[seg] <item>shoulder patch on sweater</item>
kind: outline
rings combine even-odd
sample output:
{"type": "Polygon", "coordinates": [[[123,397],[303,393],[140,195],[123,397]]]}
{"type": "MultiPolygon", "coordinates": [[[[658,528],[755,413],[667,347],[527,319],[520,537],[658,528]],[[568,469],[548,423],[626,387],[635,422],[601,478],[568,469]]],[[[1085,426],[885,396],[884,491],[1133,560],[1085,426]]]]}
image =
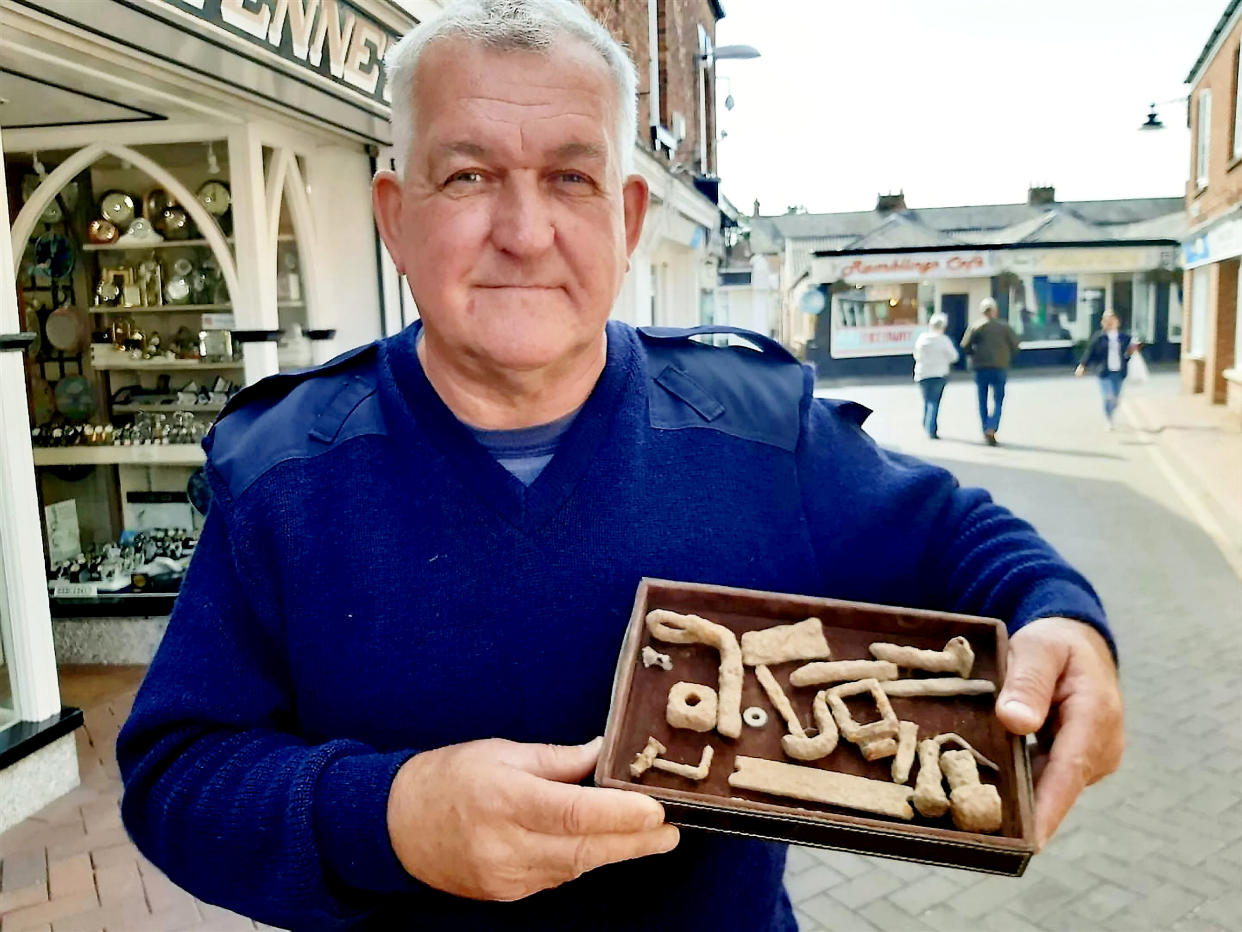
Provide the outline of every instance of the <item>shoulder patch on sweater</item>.
{"type": "Polygon", "coordinates": [[[710,428],[746,440],[768,444],[790,452],[796,448],[801,428],[801,404],[806,388],[805,370],[785,348],[772,339],[740,328],[703,326],[692,328],[637,328],[648,359],[648,390],[651,425],[658,429],[710,428]],[[758,349],[735,346],[715,347],[692,340],[693,335],[731,333],[753,343],[758,349]]]}
{"type": "Polygon", "coordinates": [[[376,398],[375,354],[377,344],[373,343],[345,353],[318,367],[269,376],[242,390],[231,399],[203,443],[212,465],[236,497],[267,471],[285,460],[313,456],[328,449],[335,443],[364,434],[381,434],[386,432],[376,398]]]}

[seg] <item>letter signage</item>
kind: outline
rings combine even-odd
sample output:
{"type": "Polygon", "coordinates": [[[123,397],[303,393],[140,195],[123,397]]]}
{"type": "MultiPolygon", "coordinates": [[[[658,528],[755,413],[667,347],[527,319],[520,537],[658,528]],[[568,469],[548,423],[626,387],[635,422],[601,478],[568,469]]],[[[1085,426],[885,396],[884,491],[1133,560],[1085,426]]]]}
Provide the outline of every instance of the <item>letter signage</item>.
{"type": "Polygon", "coordinates": [[[258,45],[284,59],[378,102],[389,103],[391,99],[382,71],[382,59],[389,46],[400,37],[373,20],[346,0],[164,0],[167,4],[217,27],[234,40],[238,46],[258,45]]]}

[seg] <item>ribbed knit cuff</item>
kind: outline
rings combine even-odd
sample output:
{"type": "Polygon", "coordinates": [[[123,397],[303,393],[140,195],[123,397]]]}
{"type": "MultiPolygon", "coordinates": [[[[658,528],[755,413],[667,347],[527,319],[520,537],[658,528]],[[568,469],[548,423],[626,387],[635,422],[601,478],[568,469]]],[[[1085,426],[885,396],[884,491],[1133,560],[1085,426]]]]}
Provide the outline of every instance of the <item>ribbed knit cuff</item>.
{"type": "Polygon", "coordinates": [[[1072,582],[1058,579],[1051,579],[1041,583],[1025,596],[1019,604],[1008,627],[1011,636],[1030,622],[1044,617],[1064,617],[1079,620],[1093,627],[1105,638],[1115,662],[1118,658],[1116,646],[1103,609],[1097,598],[1089,591],[1072,582]]]}
{"type": "Polygon", "coordinates": [[[389,792],[397,771],[412,755],[411,751],[386,754],[362,754],[340,758],[324,768],[316,785],[313,816],[317,838],[322,856],[334,878],[352,889],[388,893],[412,891],[424,886],[405,871],[392,848],[387,823],[387,807],[389,792]]]}

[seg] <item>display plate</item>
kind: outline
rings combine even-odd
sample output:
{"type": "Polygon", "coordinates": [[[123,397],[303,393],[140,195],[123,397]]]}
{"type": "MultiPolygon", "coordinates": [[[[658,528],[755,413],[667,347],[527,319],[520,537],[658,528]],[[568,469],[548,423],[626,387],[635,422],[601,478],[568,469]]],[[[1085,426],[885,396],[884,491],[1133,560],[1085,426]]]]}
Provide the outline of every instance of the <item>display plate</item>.
{"type": "MultiPolygon", "coordinates": [[[[1014,876],[1022,875],[1034,850],[1033,795],[1025,740],[1007,732],[993,714],[994,695],[942,698],[890,698],[897,718],[919,723],[919,739],[955,731],[1001,767],[999,773],[982,769],[984,782],[997,784],[1004,807],[1004,823],[996,834],[978,834],[956,830],[949,816],[931,820],[916,814],[912,822],[733,788],[727,782],[737,756],[751,756],[891,781],[891,758],[865,762],[856,746],[842,739],[835,751],[823,760],[807,763],[789,759],[779,746],[786,727],[766,696],[751,667],[745,667],[741,706],[758,706],[768,713],[768,726],[758,729],[745,725],[738,739],[671,728],[664,717],[668,690],[675,682],[686,681],[718,687],[719,654],[704,645],[654,641],[644,624],[648,611],[659,608],[701,616],[730,628],[735,634],[820,617],[834,660],[871,659],[868,644],[879,640],[939,651],[952,636],[964,635],[977,655],[970,677],[1003,683],[1007,636],[1004,625],[994,619],[646,578],[640,583],[617,670],[605,740],[595,774],[596,785],[643,792],[661,801],[670,820],[678,825],[1014,876]],[[710,743],[715,755],[708,778],[699,782],[653,769],[634,780],[628,767],[652,735],[668,748],[664,759],[697,765],[705,744],[710,743]],[[672,658],[672,670],[643,666],[641,649],[648,645],[672,658]]],[[[803,662],[780,663],[771,668],[804,724],[812,723],[811,702],[818,687],[791,688],[788,675],[803,662]]],[[[907,785],[913,787],[919,767],[916,761],[907,785]]]]}

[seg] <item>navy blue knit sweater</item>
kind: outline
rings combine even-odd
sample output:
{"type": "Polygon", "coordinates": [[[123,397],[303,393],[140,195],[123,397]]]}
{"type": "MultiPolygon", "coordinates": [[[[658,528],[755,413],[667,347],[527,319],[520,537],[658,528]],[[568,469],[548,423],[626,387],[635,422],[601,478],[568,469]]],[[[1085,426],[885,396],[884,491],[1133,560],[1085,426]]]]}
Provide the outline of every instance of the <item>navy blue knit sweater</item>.
{"type": "Polygon", "coordinates": [[[643,575],[991,615],[1017,626],[1047,614],[1069,615],[1104,628],[1103,612],[1091,588],[1025,523],[935,467],[879,450],[860,429],[849,407],[812,399],[806,378],[800,402],[771,417],[746,411],[747,380],[753,373],[761,397],[773,366],[802,375],[770,354],[694,346],[731,378],[715,388],[670,367],[654,373],[635,330],[612,323],[605,371],[548,466],[528,489],[496,462],[442,404],[416,361],[413,328],[309,377],[260,384],[236,410],[223,416],[207,443],[213,504],[170,625],[118,742],[125,824],[148,857],[195,895],[276,925],[303,928],[369,923],[377,928],[587,928],[781,929],[794,927],[782,886],[784,847],[688,830],[676,852],[596,870],[562,887],[508,905],[458,899],[422,885],[403,871],[386,836],[386,798],[395,770],[417,751],[484,737],[568,744],[590,740],[605,724],[615,661],[637,583],[643,575]]]}

